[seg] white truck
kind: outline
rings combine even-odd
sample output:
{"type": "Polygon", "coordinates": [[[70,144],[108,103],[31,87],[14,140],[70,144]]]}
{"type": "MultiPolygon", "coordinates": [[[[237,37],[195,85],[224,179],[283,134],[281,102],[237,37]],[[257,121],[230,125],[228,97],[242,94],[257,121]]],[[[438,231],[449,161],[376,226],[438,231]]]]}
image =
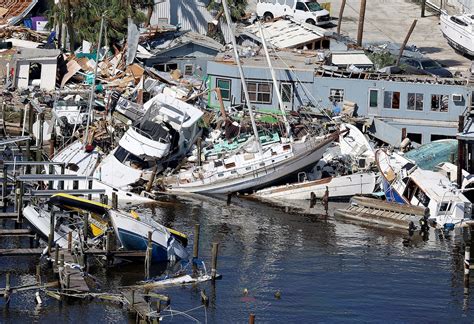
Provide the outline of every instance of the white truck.
{"type": "Polygon", "coordinates": [[[287,16],[292,17],[294,20],[320,26],[325,25],[330,23],[330,15],[328,11],[322,8],[320,4],[315,0],[258,0],[257,5],[257,16],[262,17],[266,21],[270,21],[275,18],[287,16]]]}

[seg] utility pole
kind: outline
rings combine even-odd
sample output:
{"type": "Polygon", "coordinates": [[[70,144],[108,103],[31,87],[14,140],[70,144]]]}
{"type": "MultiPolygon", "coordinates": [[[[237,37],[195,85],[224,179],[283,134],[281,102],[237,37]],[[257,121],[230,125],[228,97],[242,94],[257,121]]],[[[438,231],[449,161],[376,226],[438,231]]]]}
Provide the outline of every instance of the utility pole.
{"type": "Polygon", "coordinates": [[[337,30],[337,34],[340,35],[340,32],[342,23],[343,15],[346,3],[346,0],[342,0],[342,1],[339,13],[338,22],[337,30]]]}
{"type": "Polygon", "coordinates": [[[357,44],[360,48],[362,45],[363,34],[365,17],[366,4],[366,0],[361,0],[359,16],[358,34],[357,37],[357,44]]]}
{"type": "Polygon", "coordinates": [[[415,18],[410,28],[400,49],[400,51],[396,62],[396,66],[399,66],[401,58],[403,54],[403,52],[412,33],[416,25],[417,21],[415,18]]]}

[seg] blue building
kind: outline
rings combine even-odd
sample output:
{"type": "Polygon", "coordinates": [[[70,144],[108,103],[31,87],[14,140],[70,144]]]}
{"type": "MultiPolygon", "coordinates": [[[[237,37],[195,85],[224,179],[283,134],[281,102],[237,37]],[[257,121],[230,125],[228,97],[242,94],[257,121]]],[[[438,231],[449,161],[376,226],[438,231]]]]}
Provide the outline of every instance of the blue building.
{"type": "MultiPolygon", "coordinates": [[[[400,143],[403,128],[411,140],[422,144],[444,138],[456,138],[459,115],[463,115],[472,105],[472,88],[467,79],[436,79],[428,76],[386,75],[364,72],[342,72],[323,68],[318,62],[317,56],[293,51],[281,51],[271,56],[279,85],[279,89],[274,89],[269,69],[263,54],[241,58],[252,104],[259,110],[278,110],[276,91],[280,91],[286,110],[295,110],[305,106],[312,106],[328,108],[350,102],[356,106],[356,116],[365,117],[375,136],[395,146],[400,143]]],[[[243,95],[239,73],[232,57],[225,59],[219,55],[215,61],[209,61],[207,69],[210,88],[220,87],[225,105],[237,105],[245,102],[243,95]]],[[[209,106],[213,107],[218,105],[217,99],[213,93],[209,99],[209,106]]]]}

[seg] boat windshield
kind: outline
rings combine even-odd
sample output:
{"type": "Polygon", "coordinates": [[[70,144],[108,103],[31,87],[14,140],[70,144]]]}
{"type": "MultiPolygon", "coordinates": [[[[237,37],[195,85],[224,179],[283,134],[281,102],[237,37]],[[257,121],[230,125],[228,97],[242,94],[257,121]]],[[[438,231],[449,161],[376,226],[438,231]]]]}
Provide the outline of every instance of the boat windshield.
{"type": "Polygon", "coordinates": [[[319,3],[317,2],[307,2],[306,4],[309,9],[311,12],[320,11],[323,9],[319,3]]]}
{"type": "Polygon", "coordinates": [[[468,26],[468,24],[464,21],[458,18],[453,16],[454,17],[449,18],[452,19],[450,20],[457,24],[463,26],[468,26]]]}
{"type": "Polygon", "coordinates": [[[151,167],[149,162],[146,161],[136,156],[119,145],[114,155],[117,160],[123,164],[124,164],[136,169],[147,169],[151,167]]]}

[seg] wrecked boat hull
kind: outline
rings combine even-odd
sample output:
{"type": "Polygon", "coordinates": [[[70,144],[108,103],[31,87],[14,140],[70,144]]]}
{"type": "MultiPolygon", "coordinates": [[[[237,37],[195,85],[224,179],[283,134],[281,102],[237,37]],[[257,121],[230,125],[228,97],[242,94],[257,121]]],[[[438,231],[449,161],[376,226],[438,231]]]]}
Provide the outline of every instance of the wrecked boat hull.
{"type": "Polygon", "coordinates": [[[372,194],[375,188],[377,178],[376,174],[372,172],[361,173],[331,178],[326,178],[313,181],[309,181],[293,184],[268,188],[257,191],[254,195],[259,198],[281,198],[293,200],[308,200],[312,198],[312,194],[317,198],[321,198],[325,195],[327,186],[329,193],[329,198],[338,199],[347,199],[357,194],[372,194]]]}

